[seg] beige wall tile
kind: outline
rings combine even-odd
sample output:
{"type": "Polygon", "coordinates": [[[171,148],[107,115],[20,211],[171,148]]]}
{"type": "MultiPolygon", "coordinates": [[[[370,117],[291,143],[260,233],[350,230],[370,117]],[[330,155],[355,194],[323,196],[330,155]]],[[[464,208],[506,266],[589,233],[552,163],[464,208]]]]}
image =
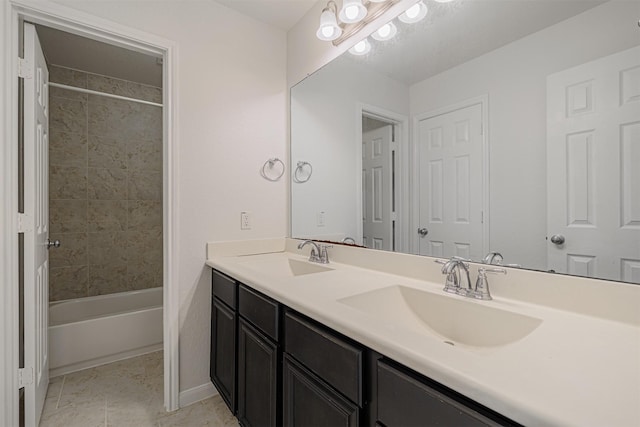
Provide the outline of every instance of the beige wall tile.
{"type": "MultiPolygon", "coordinates": [[[[52,88],[50,128],[51,135],[50,158],[50,213],[51,237],[59,238],[63,243],[59,251],[51,253],[52,267],[57,269],[58,283],[52,296],[70,298],[148,288],[162,285],[162,108],[95,95],[80,94],[69,90],[52,88]],[[84,275],[84,280],[70,280],[74,276],[84,275]]],[[[161,103],[162,95],[161,89],[97,75],[88,74],[53,66],[52,81],[161,103]]]]}
{"type": "Polygon", "coordinates": [[[128,262],[127,237],[128,233],[124,232],[105,231],[97,233],[88,233],[88,245],[91,249],[88,256],[88,262],[92,265],[102,265],[125,264],[128,262]]]}
{"type": "Polygon", "coordinates": [[[128,89],[130,96],[134,98],[157,103],[162,103],[162,89],[157,87],[149,86],[137,83],[131,82],[127,82],[128,89]]]}
{"type": "Polygon", "coordinates": [[[151,229],[128,231],[126,233],[126,255],[129,262],[135,262],[139,263],[146,262],[161,262],[163,254],[163,236],[161,227],[149,228],[151,229]]]}
{"type": "Polygon", "coordinates": [[[127,224],[127,202],[115,200],[88,200],[87,209],[87,227],[89,232],[110,231],[125,231],[127,224]]]}
{"type": "Polygon", "coordinates": [[[127,265],[124,264],[114,265],[91,265],[88,267],[89,273],[88,294],[91,296],[108,294],[128,291],[132,289],[127,284],[127,265]]]}
{"type": "Polygon", "coordinates": [[[68,167],[51,165],[49,173],[49,197],[52,199],[87,199],[87,167],[68,167]]]}
{"type": "Polygon", "coordinates": [[[65,267],[51,268],[49,275],[49,297],[50,301],[79,298],[87,296],[88,272],[87,266],[73,266],[69,267],[65,267]]]}
{"type": "Polygon", "coordinates": [[[136,201],[129,201],[127,222],[128,226],[128,230],[141,230],[153,228],[162,227],[162,201],[144,201],[138,200],[136,201]]]}
{"type": "Polygon", "coordinates": [[[49,164],[53,166],[63,166],[86,167],[88,159],[88,145],[86,135],[82,134],[75,134],[63,132],[59,132],[54,129],[50,129],[49,154],[49,164]]]}
{"type": "Polygon", "coordinates": [[[127,141],[133,139],[141,139],[144,134],[137,123],[141,118],[138,104],[132,102],[116,99],[94,95],[89,95],[88,123],[88,130],[90,135],[106,136],[123,141],[127,141]]]}
{"type": "Polygon", "coordinates": [[[116,169],[127,169],[127,158],[126,156],[127,144],[126,140],[119,139],[108,136],[100,136],[89,134],[88,139],[88,167],[116,169]]]}
{"type": "Polygon", "coordinates": [[[127,200],[127,176],[125,171],[121,169],[93,168],[88,168],[88,200],[127,200]]]}
{"type": "Polygon", "coordinates": [[[138,171],[134,170],[129,172],[128,181],[128,200],[162,200],[162,173],[154,171],[138,171]]]}
{"type": "Polygon", "coordinates": [[[123,96],[130,96],[130,93],[128,89],[127,81],[94,74],[88,74],[87,81],[88,89],[101,92],[123,96]]]}
{"type": "Polygon", "coordinates": [[[127,283],[129,289],[147,289],[162,286],[162,262],[129,262],[127,265],[127,283]]]}
{"type": "Polygon", "coordinates": [[[49,210],[50,232],[53,233],[78,232],[87,232],[87,200],[49,200],[49,210]]]}
{"type": "Polygon", "coordinates": [[[162,155],[162,141],[155,141],[149,140],[135,141],[136,140],[128,142],[126,149],[127,149],[127,167],[131,170],[151,170],[161,172],[163,168],[162,155]]]}
{"type": "Polygon", "coordinates": [[[50,233],[49,238],[51,241],[60,240],[61,244],[59,248],[51,248],[49,251],[49,260],[51,268],[73,266],[78,266],[87,265],[88,256],[87,251],[88,238],[86,233],[50,233]]]}
{"type": "Polygon", "coordinates": [[[71,133],[86,134],[87,130],[87,102],[82,100],[78,100],[54,97],[50,97],[50,128],[58,132],[66,132],[71,133]]]}
{"type": "Polygon", "coordinates": [[[49,81],[62,84],[83,88],[87,88],[87,73],[80,71],[64,67],[53,65],[49,65],[49,81]]]}
{"type": "Polygon", "coordinates": [[[67,99],[78,100],[86,102],[88,98],[88,94],[81,92],[67,89],[51,86],[49,88],[49,97],[63,98],[67,99]]]}

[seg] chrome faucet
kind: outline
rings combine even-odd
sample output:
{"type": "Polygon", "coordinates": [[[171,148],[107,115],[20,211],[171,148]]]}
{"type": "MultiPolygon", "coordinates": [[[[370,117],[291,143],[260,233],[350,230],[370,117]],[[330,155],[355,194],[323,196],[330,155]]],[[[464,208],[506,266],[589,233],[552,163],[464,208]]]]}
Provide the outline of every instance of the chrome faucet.
{"type": "Polygon", "coordinates": [[[354,238],[350,237],[346,237],[341,240],[342,243],[356,244],[356,242],[354,238]]]}
{"type": "Polygon", "coordinates": [[[487,254],[482,260],[483,265],[484,264],[490,264],[501,265],[504,258],[503,257],[499,252],[492,251],[487,254]]]}
{"type": "Polygon", "coordinates": [[[469,274],[468,264],[465,259],[457,257],[452,257],[449,261],[445,262],[441,270],[443,274],[447,274],[447,279],[444,290],[451,293],[455,293],[459,295],[468,296],[473,291],[469,274]]]}
{"type": "Polygon", "coordinates": [[[467,297],[484,300],[492,300],[490,293],[486,273],[501,274],[507,274],[506,270],[497,268],[492,268],[480,267],[478,271],[478,277],[474,288],[472,288],[469,272],[469,267],[468,260],[455,256],[447,261],[438,259],[434,261],[443,265],[441,271],[446,277],[445,286],[443,290],[446,292],[453,293],[467,297]]]}
{"type": "Polygon", "coordinates": [[[298,245],[298,249],[301,249],[308,244],[314,245],[313,246],[310,252],[309,261],[312,262],[324,264],[329,264],[329,258],[327,249],[333,246],[329,245],[319,245],[315,242],[311,240],[306,240],[298,245]]]}

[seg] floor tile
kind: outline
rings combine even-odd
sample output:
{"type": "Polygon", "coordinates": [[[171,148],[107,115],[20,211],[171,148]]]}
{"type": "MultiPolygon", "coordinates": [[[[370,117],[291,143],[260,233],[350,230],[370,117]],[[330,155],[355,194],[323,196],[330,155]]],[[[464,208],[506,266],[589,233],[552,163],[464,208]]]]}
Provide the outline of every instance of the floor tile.
{"type": "Polygon", "coordinates": [[[163,405],[164,394],[163,383],[163,372],[164,364],[162,352],[156,352],[53,378],[50,381],[40,427],[108,427],[144,427],[171,426],[196,427],[200,426],[235,427],[239,425],[236,419],[227,408],[219,395],[170,413],[166,412],[163,405]]]}

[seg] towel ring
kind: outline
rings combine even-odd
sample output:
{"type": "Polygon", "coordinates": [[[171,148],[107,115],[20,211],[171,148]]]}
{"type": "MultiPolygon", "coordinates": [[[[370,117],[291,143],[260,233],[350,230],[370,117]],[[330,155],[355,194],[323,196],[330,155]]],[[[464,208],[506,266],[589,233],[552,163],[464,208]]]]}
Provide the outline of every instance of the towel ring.
{"type": "Polygon", "coordinates": [[[313,170],[312,166],[309,162],[303,161],[298,161],[296,168],[293,174],[293,178],[294,182],[299,183],[304,183],[308,181],[312,175],[313,170]],[[309,170],[308,175],[304,175],[305,170],[304,170],[307,165],[309,170]]]}
{"type": "Polygon", "coordinates": [[[266,161],[262,167],[261,172],[261,176],[266,179],[273,182],[278,181],[283,175],[285,171],[285,166],[282,160],[278,158],[271,158],[266,161]],[[283,166],[277,176],[270,176],[268,170],[273,170],[275,165],[279,163],[283,166]]]}

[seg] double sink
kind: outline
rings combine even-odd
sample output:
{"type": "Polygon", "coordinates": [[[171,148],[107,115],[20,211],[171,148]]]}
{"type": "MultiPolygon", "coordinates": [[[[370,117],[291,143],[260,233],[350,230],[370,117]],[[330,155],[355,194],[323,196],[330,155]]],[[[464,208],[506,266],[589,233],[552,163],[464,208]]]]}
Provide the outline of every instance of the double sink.
{"type": "MultiPolygon", "coordinates": [[[[438,337],[446,343],[454,346],[458,345],[474,348],[487,348],[507,345],[520,340],[532,333],[542,323],[541,319],[497,308],[491,302],[470,300],[444,293],[440,294],[426,290],[394,283],[384,287],[338,299],[337,302],[394,325],[417,333],[438,337]]],[[[296,280],[300,276],[324,274],[335,270],[330,266],[301,260],[284,255],[267,259],[255,260],[246,259],[243,264],[247,268],[271,277],[296,280]]],[[[305,283],[301,277],[300,284],[305,283]]]]}

